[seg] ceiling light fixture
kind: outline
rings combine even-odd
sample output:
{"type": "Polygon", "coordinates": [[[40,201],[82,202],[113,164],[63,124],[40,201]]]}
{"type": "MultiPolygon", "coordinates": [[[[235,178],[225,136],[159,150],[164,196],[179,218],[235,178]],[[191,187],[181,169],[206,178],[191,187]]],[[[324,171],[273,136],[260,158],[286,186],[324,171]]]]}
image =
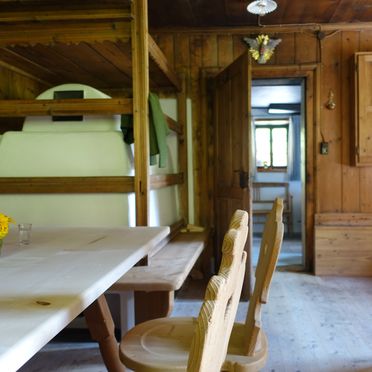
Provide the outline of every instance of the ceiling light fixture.
{"type": "Polygon", "coordinates": [[[301,105],[296,103],[295,104],[283,103],[271,103],[268,108],[268,113],[271,114],[295,114],[299,113],[301,109],[301,105]]]}
{"type": "Polygon", "coordinates": [[[277,3],[273,0],[258,0],[251,2],[247,7],[247,11],[253,14],[260,15],[258,16],[263,16],[273,11],[277,8],[277,3]]]}

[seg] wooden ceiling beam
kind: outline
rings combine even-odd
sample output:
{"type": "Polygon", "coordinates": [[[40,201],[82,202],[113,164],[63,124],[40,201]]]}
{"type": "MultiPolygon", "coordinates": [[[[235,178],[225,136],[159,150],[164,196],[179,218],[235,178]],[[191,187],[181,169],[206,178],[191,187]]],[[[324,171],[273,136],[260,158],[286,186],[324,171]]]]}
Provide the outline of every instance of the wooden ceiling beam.
{"type": "Polygon", "coordinates": [[[38,77],[28,73],[28,72],[13,66],[13,65],[0,60],[0,66],[5,68],[18,74],[26,77],[36,81],[48,87],[53,85],[51,83],[39,78],[38,77]]]}
{"type": "Polygon", "coordinates": [[[29,77],[42,83],[45,85],[50,86],[54,84],[58,84],[61,78],[55,74],[48,69],[37,63],[26,58],[11,50],[4,48],[0,48],[0,65],[5,67],[22,75],[29,77]]]}
{"type": "Polygon", "coordinates": [[[34,45],[39,44],[48,45],[52,45],[56,43],[75,44],[82,42],[93,42],[114,41],[121,40],[128,41],[130,37],[131,27],[129,22],[102,22],[95,21],[89,22],[49,23],[13,24],[0,28],[0,47],[6,47],[16,45],[34,45]]]}
{"type": "Polygon", "coordinates": [[[128,77],[128,83],[131,83],[132,79],[132,64],[130,52],[130,45],[128,48],[128,53],[124,53],[116,44],[108,42],[98,43],[90,44],[90,47],[94,49],[98,53],[110,63],[123,73],[128,77]]]}
{"type": "Polygon", "coordinates": [[[103,87],[108,87],[105,81],[105,77],[98,70],[90,71],[92,64],[90,60],[90,56],[86,55],[82,62],[75,61],[75,56],[81,59],[82,52],[80,48],[81,42],[80,45],[57,43],[52,46],[39,44],[32,47],[22,46],[16,46],[9,49],[25,58],[38,64],[39,64],[59,77],[59,82],[54,83],[54,85],[62,84],[67,82],[72,83],[81,83],[95,87],[99,89],[103,87]]]}
{"type": "Polygon", "coordinates": [[[132,113],[132,99],[124,98],[115,98],[111,99],[75,99],[53,100],[0,100],[0,117],[14,117],[37,116],[64,116],[87,115],[97,115],[95,114],[109,115],[129,113],[132,113]]]}

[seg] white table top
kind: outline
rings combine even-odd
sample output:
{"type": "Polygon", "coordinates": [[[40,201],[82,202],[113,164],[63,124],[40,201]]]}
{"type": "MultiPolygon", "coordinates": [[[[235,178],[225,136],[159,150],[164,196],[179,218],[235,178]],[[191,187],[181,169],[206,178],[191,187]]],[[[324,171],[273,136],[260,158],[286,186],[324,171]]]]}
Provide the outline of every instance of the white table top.
{"type": "Polygon", "coordinates": [[[31,244],[22,250],[18,250],[17,233],[13,229],[4,240],[3,252],[0,258],[0,371],[15,371],[21,366],[74,319],[80,313],[103,293],[169,233],[169,227],[144,227],[128,228],[32,228],[31,244]]]}

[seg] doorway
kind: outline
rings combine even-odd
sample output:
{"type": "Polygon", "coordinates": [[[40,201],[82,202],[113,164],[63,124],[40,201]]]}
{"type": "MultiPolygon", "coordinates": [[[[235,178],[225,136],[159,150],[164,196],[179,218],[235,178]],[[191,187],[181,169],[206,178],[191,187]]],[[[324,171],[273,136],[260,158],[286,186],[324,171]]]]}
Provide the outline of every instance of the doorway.
{"type": "Polygon", "coordinates": [[[304,110],[305,106],[305,78],[301,77],[293,78],[286,77],[265,79],[260,78],[252,79],[251,97],[252,159],[252,168],[253,252],[252,262],[254,266],[257,259],[261,235],[265,218],[265,211],[270,206],[270,201],[278,197],[283,198],[285,208],[283,216],[285,232],[282,248],[278,263],[278,267],[303,270],[305,262],[305,167],[305,137],[306,119],[304,110]]]}
{"type": "MultiPolygon", "coordinates": [[[[303,204],[301,222],[304,227],[301,232],[303,252],[304,270],[312,273],[314,262],[314,222],[316,206],[315,201],[315,174],[314,170],[316,165],[315,146],[317,135],[317,131],[320,114],[320,66],[316,64],[305,64],[301,65],[284,65],[278,66],[272,65],[252,66],[252,79],[269,79],[298,78],[303,79],[304,89],[304,107],[301,109],[304,114],[303,122],[305,127],[301,137],[304,143],[303,147],[305,152],[302,157],[304,173],[303,190],[301,194],[304,199],[303,204]]],[[[219,70],[217,69],[202,69],[202,102],[201,104],[205,111],[209,124],[205,129],[206,133],[206,138],[212,138],[216,137],[215,124],[213,118],[214,114],[212,110],[215,87],[214,79],[219,70]]],[[[206,208],[204,213],[211,222],[217,232],[227,230],[225,225],[222,229],[219,225],[218,208],[214,200],[212,208],[206,208]]],[[[211,267],[213,267],[216,258],[212,252],[211,257],[211,267]]],[[[247,89],[241,89],[248,92],[250,101],[251,89],[248,89],[249,85],[245,85],[247,89]]],[[[215,146],[212,162],[217,158],[215,146]]],[[[211,189],[217,184],[215,180],[211,184],[211,189]]],[[[227,218],[232,214],[221,212],[227,218]]],[[[233,177],[237,177],[239,182],[239,174],[235,172],[233,177]]],[[[219,247],[219,243],[216,238],[215,247],[219,247]]],[[[228,167],[227,169],[239,169],[236,167],[228,167]]],[[[215,189],[212,194],[216,195],[217,191],[215,189]]],[[[226,98],[222,107],[226,106],[226,98]]],[[[248,138],[252,139],[250,133],[248,138]]],[[[251,126],[250,121],[247,127],[251,126]]],[[[250,265],[253,263],[250,258],[250,265]]],[[[206,207],[210,204],[205,203],[206,207]]],[[[251,227],[250,232],[254,231],[251,227]]],[[[245,117],[243,114],[239,117],[245,117]]],[[[214,166],[213,171],[217,168],[214,166]]]]}

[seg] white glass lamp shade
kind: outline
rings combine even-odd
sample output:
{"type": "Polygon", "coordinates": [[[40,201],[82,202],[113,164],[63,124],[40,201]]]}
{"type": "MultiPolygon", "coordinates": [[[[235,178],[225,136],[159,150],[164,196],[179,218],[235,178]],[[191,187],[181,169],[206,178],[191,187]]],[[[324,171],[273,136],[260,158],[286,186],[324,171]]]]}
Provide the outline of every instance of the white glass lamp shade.
{"type": "Polygon", "coordinates": [[[256,14],[262,16],[273,11],[277,8],[277,4],[275,1],[271,0],[258,0],[251,2],[247,7],[247,11],[253,14],[256,14]]]}

